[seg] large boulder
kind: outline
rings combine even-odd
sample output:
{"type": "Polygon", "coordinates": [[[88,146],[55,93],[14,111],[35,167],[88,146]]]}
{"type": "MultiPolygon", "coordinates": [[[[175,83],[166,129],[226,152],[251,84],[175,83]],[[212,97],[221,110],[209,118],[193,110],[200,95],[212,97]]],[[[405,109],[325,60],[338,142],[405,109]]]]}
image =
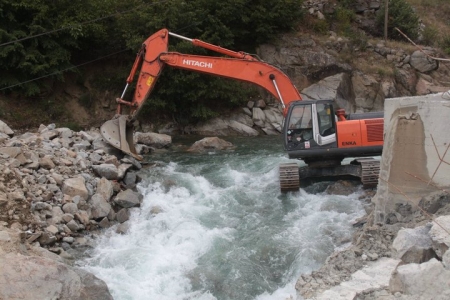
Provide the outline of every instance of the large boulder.
{"type": "Polygon", "coordinates": [[[135,207],[140,205],[141,195],[129,189],[127,189],[127,190],[119,192],[116,196],[114,200],[115,203],[119,206],[123,208],[128,208],[135,207]]]}
{"type": "Polygon", "coordinates": [[[402,229],[398,232],[397,236],[393,242],[392,246],[395,252],[395,256],[400,259],[405,263],[420,263],[425,262],[436,256],[432,248],[432,240],[428,234],[430,230],[431,226],[420,226],[412,229],[408,228],[402,229]]]}
{"type": "Polygon", "coordinates": [[[228,142],[217,137],[208,137],[195,142],[188,150],[188,151],[193,152],[200,152],[214,150],[225,150],[234,149],[235,147],[232,143],[228,142]]]}
{"type": "Polygon", "coordinates": [[[410,64],[413,68],[422,73],[425,73],[436,70],[439,66],[438,61],[429,57],[428,55],[432,55],[433,53],[432,51],[428,50],[416,50],[411,56],[410,60],[410,64]]]}
{"type": "Polygon", "coordinates": [[[19,299],[23,300],[46,299],[76,300],[93,299],[113,299],[105,283],[92,274],[78,268],[73,268],[65,264],[43,257],[31,256],[27,256],[15,253],[9,253],[0,257],[0,268],[2,271],[0,274],[0,299],[6,299],[10,300],[19,299]]]}
{"type": "Polygon", "coordinates": [[[346,112],[349,113],[355,112],[356,105],[355,104],[355,97],[351,88],[351,79],[349,75],[345,73],[341,73],[326,78],[302,90],[302,94],[304,95],[306,99],[319,100],[334,100],[339,108],[345,109],[346,112]]]}
{"type": "Polygon", "coordinates": [[[172,139],[170,135],[151,132],[141,133],[143,132],[137,132],[134,137],[135,142],[156,148],[165,148],[171,145],[172,141],[172,139]]]}
{"type": "Polygon", "coordinates": [[[446,270],[441,262],[436,259],[431,259],[430,261],[420,264],[408,264],[399,266],[393,273],[389,285],[390,293],[395,293],[399,292],[406,296],[417,297],[414,299],[450,299],[450,289],[448,288],[450,275],[450,270],[446,270]]]}

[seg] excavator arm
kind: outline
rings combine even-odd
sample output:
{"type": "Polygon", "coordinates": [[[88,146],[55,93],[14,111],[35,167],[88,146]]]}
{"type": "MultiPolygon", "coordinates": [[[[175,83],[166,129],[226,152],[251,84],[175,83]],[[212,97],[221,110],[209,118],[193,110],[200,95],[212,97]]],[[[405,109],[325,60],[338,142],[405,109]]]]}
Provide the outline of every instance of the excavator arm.
{"type": "Polygon", "coordinates": [[[130,125],[151,93],[163,69],[167,65],[171,67],[248,82],[262,87],[280,101],[284,109],[284,115],[286,115],[290,102],[302,99],[300,94],[287,75],[277,68],[249,54],[242,52],[237,52],[195,39],[190,39],[170,32],[166,29],[162,29],[151,36],[144,42],[137,56],[127,80],[127,84],[120,98],[116,99],[118,104],[116,117],[102,125],[101,132],[107,142],[124,152],[138,159],[143,159],[138,155],[134,146],[132,125],[130,125]],[[229,57],[191,55],[168,51],[169,36],[179,38],[190,42],[195,45],[229,57]],[[139,68],[140,68],[135,91],[132,101],[122,100],[129,85],[134,79],[139,68]],[[123,106],[129,106],[129,115],[122,115],[123,106]]]}

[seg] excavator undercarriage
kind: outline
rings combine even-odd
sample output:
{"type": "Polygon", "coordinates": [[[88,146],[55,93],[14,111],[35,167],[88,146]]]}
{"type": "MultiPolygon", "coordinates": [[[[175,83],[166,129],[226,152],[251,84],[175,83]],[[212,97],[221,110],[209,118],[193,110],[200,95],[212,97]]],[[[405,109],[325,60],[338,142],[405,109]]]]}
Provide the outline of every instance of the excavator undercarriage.
{"type": "Polygon", "coordinates": [[[296,191],[300,188],[302,180],[309,179],[341,178],[348,177],[359,178],[365,188],[372,188],[377,186],[380,167],[380,161],[373,158],[356,158],[348,164],[333,164],[317,166],[311,165],[299,167],[298,163],[287,163],[279,165],[279,172],[280,188],[282,192],[296,191]]]}

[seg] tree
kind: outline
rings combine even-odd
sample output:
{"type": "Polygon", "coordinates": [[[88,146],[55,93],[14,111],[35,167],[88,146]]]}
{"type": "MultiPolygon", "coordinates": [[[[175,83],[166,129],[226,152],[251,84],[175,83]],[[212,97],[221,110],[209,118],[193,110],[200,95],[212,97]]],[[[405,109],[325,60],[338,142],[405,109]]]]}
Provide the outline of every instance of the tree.
{"type": "Polygon", "coordinates": [[[87,24],[82,23],[98,18],[108,12],[108,6],[104,6],[105,1],[100,0],[86,1],[61,0],[57,1],[33,0],[2,0],[0,4],[0,51],[0,63],[2,70],[0,77],[0,88],[13,87],[8,89],[30,96],[41,93],[45,89],[44,80],[37,81],[34,79],[46,77],[53,79],[63,80],[64,70],[69,70],[73,65],[72,59],[75,53],[89,53],[93,51],[89,48],[82,48],[81,42],[87,38],[91,41],[99,41],[101,33],[106,32],[105,25],[100,22],[87,24]]]}
{"type": "Polygon", "coordinates": [[[388,20],[387,29],[389,37],[396,39],[402,39],[402,36],[394,28],[398,28],[412,39],[416,39],[418,37],[419,29],[419,18],[410,4],[404,0],[390,0],[389,3],[383,4],[382,8],[378,10],[376,21],[378,27],[383,28],[385,24],[385,5],[388,4],[388,20]]]}

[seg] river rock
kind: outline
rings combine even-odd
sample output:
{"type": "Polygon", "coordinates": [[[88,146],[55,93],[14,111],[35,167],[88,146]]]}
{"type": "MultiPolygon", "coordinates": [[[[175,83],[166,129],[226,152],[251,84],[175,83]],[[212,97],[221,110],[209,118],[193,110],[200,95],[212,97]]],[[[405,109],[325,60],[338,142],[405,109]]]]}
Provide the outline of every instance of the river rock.
{"type": "Polygon", "coordinates": [[[123,208],[129,208],[137,206],[141,205],[140,204],[140,195],[137,193],[129,189],[127,189],[127,190],[119,192],[115,198],[114,201],[116,204],[123,208]]]}
{"type": "Polygon", "coordinates": [[[91,216],[93,219],[97,219],[107,217],[111,209],[111,205],[108,203],[103,195],[97,193],[93,195],[90,201],[91,211],[91,216]]]}
{"type": "Polygon", "coordinates": [[[261,108],[255,107],[253,107],[252,110],[252,119],[255,125],[259,126],[260,127],[265,127],[266,116],[261,108]]]}
{"type": "Polygon", "coordinates": [[[88,191],[85,185],[85,180],[82,176],[78,176],[78,177],[67,179],[63,182],[62,189],[61,189],[63,194],[74,197],[75,196],[80,196],[85,202],[88,198],[88,191]]]}
{"type": "Polygon", "coordinates": [[[123,208],[119,210],[116,215],[116,219],[119,223],[123,223],[129,220],[130,214],[128,209],[127,208],[123,208]]]}
{"type": "Polygon", "coordinates": [[[212,150],[227,150],[234,149],[235,147],[232,143],[228,142],[217,137],[208,137],[195,142],[187,151],[194,152],[200,152],[212,150]]]}
{"type": "Polygon", "coordinates": [[[14,135],[14,132],[7,124],[0,120],[0,132],[10,136],[14,135]]]}
{"type": "Polygon", "coordinates": [[[92,168],[98,176],[103,177],[110,180],[117,180],[118,178],[118,168],[113,164],[102,164],[98,165],[92,166],[92,168]]]}
{"type": "Polygon", "coordinates": [[[71,299],[75,300],[92,299],[113,299],[105,283],[92,274],[78,268],[72,268],[65,264],[44,257],[26,256],[15,253],[9,253],[4,256],[0,256],[0,268],[2,272],[0,276],[0,299],[20,299],[24,300],[45,299],[71,299]]]}
{"type": "Polygon", "coordinates": [[[134,138],[134,142],[157,148],[165,148],[171,145],[172,141],[172,140],[171,136],[164,134],[157,133],[151,132],[144,133],[140,132],[136,132],[134,138]]]}

